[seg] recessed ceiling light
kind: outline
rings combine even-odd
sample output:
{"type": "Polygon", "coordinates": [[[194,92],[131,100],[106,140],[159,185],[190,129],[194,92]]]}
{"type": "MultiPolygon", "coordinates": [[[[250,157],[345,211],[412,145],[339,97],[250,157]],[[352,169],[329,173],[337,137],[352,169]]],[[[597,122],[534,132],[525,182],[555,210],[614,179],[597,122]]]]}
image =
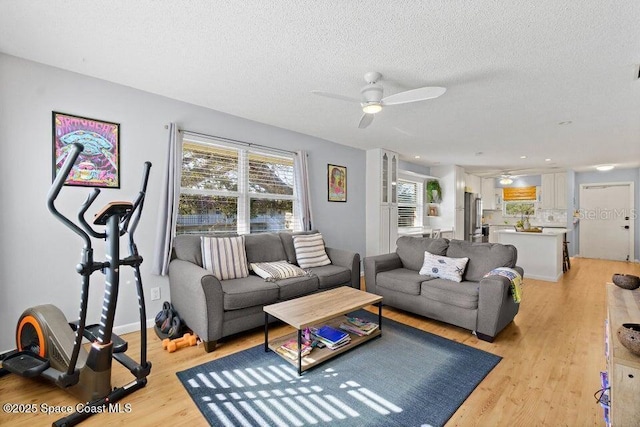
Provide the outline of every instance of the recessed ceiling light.
{"type": "Polygon", "coordinates": [[[520,156],[521,159],[525,159],[528,157],[525,155],[520,156]]]}
{"type": "Polygon", "coordinates": [[[559,125],[568,125],[572,124],[572,121],[562,121],[557,124],[559,125]]]}
{"type": "Polygon", "coordinates": [[[413,157],[416,159],[420,159],[420,157],[421,156],[417,155],[413,157]]]}
{"type": "Polygon", "coordinates": [[[614,165],[600,165],[595,168],[599,171],[609,171],[613,169],[614,169],[614,165]]]}
{"type": "Polygon", "coordinates": [[[546,158],[545,161],[545,162],[549,162],[552,160],[550,158],[546,158]]]}

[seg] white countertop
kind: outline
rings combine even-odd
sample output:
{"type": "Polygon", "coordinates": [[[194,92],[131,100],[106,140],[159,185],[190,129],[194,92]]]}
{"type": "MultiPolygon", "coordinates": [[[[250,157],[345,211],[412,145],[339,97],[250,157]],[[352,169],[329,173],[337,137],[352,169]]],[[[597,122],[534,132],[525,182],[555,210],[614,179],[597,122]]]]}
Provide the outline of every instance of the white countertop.
{"type": "MultiPolygon", "coordinates": [[[[409,236],[416,235],[431,234],[433,228],[434,229],[438,227],[408,227],[410,228],[398,229],[398,236],[409,236]]],[[[448,233],[453,232],[453,228],[441,228],[441,233],[448,233]]]]}
{"type": "Polygon", "coordinates": [[[566,228],[543,228],[543,232],[518,232],[514,229],[497,230],[496,233],[505,234],[513,234],[534,236],[538,236],[538,237],[542,236],[547,237],[552,236],[556,236],[564,234],[568,231],[566,228]]]}

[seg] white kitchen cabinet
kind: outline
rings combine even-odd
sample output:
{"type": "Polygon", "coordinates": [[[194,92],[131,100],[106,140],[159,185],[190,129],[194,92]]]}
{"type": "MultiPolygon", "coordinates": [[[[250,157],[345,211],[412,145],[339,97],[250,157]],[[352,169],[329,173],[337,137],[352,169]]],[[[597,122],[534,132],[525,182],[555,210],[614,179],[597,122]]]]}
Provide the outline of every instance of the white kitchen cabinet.
{"type": "Polygon", "coordinates": [[[540,207],[543,209],[567,209],[566,173],[551,173],[549,174],[542,174],[541,179],[541,194],[540,207]]]}
{"type": "Polygon", "coordinates": [[[454,166],[455,191],[455,195],[454,199],[455,203],[455,209],[464,209],[464,196],[466,184],[466,178],[465,173],[463,168],[459,166],[454,166]]]}
{"type": "Polygon", "coordinates": [[[482,204],[484,210],[496,210],[495,182],[494,178],[482,178],[482,204]]]}
{"type": "Polygon", "coordinates": [[[478,176],[470,174],[465,174],[465,191],[478,194],[482,194],[482,179],[478,176]]]}
{"type": "Polygon", "coordinates": [[[366,250],[366,257],[395,251],[398,234],[398,215],[397,192],[398,167],[399,155],[392,151],[381,149],[367,150],[366,157],[366,250]]]}

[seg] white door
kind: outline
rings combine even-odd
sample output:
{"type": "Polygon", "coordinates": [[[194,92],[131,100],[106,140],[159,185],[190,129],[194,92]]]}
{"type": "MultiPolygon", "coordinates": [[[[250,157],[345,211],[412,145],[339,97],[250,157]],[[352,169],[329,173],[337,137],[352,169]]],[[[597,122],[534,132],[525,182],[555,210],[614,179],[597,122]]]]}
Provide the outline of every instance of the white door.
{"type": "Polygon", "coordinates": [[[582,184],[580,190],[579,254],[584,257],[617,260],[632,260],[634,256],[633,251],[633,238],[634,234],[631,208],[633,204],[633,183],[614,183],[612,184],[582,184]]]}

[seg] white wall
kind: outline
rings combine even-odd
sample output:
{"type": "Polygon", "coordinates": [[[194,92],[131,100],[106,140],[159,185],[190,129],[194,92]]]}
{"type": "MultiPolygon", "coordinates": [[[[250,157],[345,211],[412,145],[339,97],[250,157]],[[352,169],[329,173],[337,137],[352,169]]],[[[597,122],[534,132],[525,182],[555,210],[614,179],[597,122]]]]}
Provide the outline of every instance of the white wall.
{"type": "MultiPolygon", "coordinates": [[[[14,330],[16,321],[24,309],[37,304],[52,303],[60,307],[69,319],[77,319],[80,278],[75,272],[82,245],[81,240],[51,216],[46,207],[46,196],[52,181],[52,155],[51,112],[56,111],[121,123],[121,189],[104,189],[95,204],[96,210],[109,200],[131,200],[138,191],[143,162],[149,159],[153,164],[145,209],[136,236],[140,252],[146,260],[142,266],[143,282],[146,290],[148,318],[153,318],[169,295],[167,279],[149,274],[155,242],[156,217],[167,142],[166,123],[176,122],[181,128],[289,150],[305,150],[309,152],[311,193],[316,227],[321,230],[329,246],[352,250],[365,254],[365,207],[365,152],[312,137],[254,122],[112,83],[0,54],[0,140],[3,154],[0,159],[0,351],[15,347],[14,330]],[[328,162],[348,167],[348,203],[328,203],[327,198],[326,170],[328,162]],[[149,288],[161,286],[162,300],[149,301],[149,288]]],[[[130,325],[137,321],[137,308],[132,270],[128,268],[122,271],[119,304],[116,316],[116,326],[130,325]]],[[[57,204],[60,210],[73,217],[89,192],[88,188],[64,187],[57,204]]],[[[92,277],[89,321],[97,323],[103,288],[103,276],[96,272],[92,277]]],[[[96,260],[103,260],[102,242],[96,242],[96,260]]]]}

